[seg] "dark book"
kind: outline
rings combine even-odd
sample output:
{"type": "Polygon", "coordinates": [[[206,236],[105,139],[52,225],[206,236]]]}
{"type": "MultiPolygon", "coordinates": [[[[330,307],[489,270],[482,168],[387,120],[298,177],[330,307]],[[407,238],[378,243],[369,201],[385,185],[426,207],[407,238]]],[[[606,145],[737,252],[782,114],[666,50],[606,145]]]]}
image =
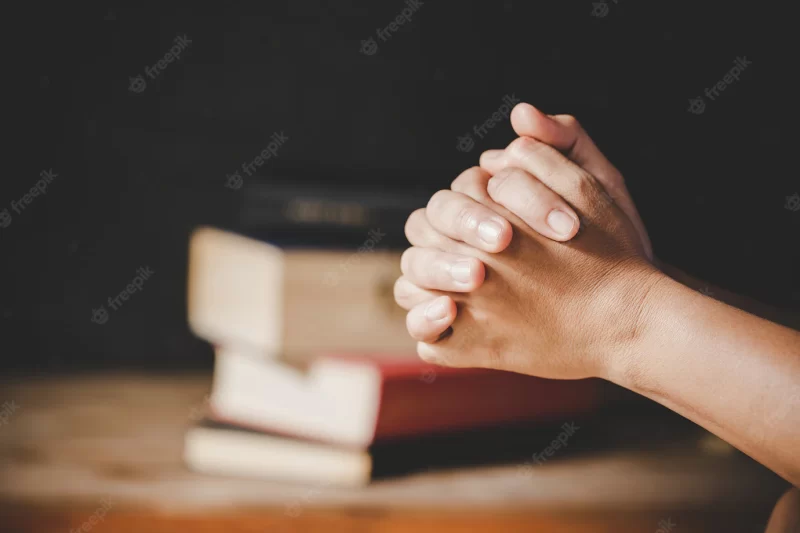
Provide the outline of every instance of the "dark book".
{"type": "Polygon", "coordinates": [[[431,195],[405,191],[379,190],[307,183],[300,183],[276,179],[248,180],[241,188],[241,201],[236,231],[248,236],[284,246],[339,248],[351,249],[360,247],[376,233],[381,235],[377,248],[402,249],[408,246],[404,233],[405,223],[411,212],[426,205],[431,195]]]}

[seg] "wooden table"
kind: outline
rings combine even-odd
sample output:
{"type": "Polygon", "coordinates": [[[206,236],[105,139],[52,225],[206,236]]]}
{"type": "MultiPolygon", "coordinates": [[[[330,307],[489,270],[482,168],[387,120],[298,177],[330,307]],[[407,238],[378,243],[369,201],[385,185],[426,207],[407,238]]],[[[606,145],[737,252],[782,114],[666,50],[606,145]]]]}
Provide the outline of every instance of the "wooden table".
{"type": "MultiPolygon", "coordinates": [[[[118,375],[104,376],[0,382],[0,403],[13,402],[17,407],[0,427],[0,531],[70,532],[91,530],[96,533],[189,531],[252,532],[292,531],[361,532],[437,531],[655,532],[668,521],[676,525],[674,533],[698,531],[762,532],[771,508],[787,484],[751,460],[722,446],[703,446],[670,443],[668,434],[648,448],[624,445],[552,461],[529,469],[516,464],[424,473],[381,481],[361,490],[300,486],[267,481],[203,476],[187,471],[181,463],[182,436],[201,406],[210,384],[209,376],[179,377],[118,375]]],[[[639,421],[627,421],[632,438],[642,437],[639,421]]]]}

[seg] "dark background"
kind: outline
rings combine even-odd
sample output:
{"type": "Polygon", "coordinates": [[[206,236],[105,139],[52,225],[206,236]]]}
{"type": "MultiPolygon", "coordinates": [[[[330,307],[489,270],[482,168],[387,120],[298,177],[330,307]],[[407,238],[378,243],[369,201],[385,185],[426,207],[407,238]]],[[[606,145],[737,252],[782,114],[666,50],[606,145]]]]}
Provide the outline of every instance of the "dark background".
{"type": "Polygon", "coordinates": [[[259,3],[258,8],[218,6],[214,10],[75,6],[50,7],[11,22],[21,34],[9,51],[24,61],[23,84],[16,72],[7,72],[7,84],[24,86],[23,100],[7,100],[7,112],[23,111],[25,124],[6,141],[7,152],[23,162],[0,182],[0,210],[9,209],[14,221],[0,232],[3,273],[0,279],[2,370],[41,372],[106,367],[184,368],[210,366],[211,350],[190,336],[184,320],[187,235],[199,223],[230,224],[235,218],[239,192],[225,187],[225,176],[259,154],[274,132],[283,131],[290,139],[260,171],[267,182],[274,177],[328,186],[426,193],[445,187],[485,149],[502,147],[515,137],[508,123],[498,125],[467,154],[456,150],[457,138],[486,120],[510,94],[550,112],[576,114],[607,156],[622,170],[661,259],[709,281],[786,309],[800,309],[800,213],[786,208],[786,197],[800,191],[796,157],[797,49],[791,15],[755,3],[706,5],[619,0],[598,8],[592,2],[446,1],[424,0],[411,19],[372,55],[360,53],[361,43],[401,13],[403,2],[297,0],[259,3]],[[141,266],[156,272],[103,326],[91,322],[91,310],[122,291],[141,266]],[[129,90],[129,79],[164,57],[176,36],[187,34],[192,44],[139,94],[129,90]],[[700,115],[688,112],[688,103],[726,75],[739,55],[753,64],[700,115]],[[39,172],[52,168],[59,177],[19,215],[10,209],[37,181],[39,172]]]}

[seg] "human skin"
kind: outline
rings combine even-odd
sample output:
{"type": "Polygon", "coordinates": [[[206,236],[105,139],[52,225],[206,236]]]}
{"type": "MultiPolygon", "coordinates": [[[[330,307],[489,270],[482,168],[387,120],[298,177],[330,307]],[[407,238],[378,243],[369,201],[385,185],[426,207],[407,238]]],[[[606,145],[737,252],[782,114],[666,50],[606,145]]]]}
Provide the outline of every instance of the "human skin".
{"type": "MultiPolygon", "coordinates": [[[[586,151],[575,155],[579,140],[571,147],[550,141],[556,148],[530,137],[521,137],[501,152],[482,156],[480,168],[472,168],[457,178],[450,193],[438,193],[423,213],[412,214],[406,230],[413,247],[403,255],[403,274],[396,288],[397,302],[409,310],[408,331],[419,340],[418,351],[422,359],[445,365],[496,368],[552,378],[602,377],[653,399],[700,424],[797,485],[800,476],[800,334],[697,292],[668,276],[651,261],[646,235],[632,217],[630,197],[621,187],[605,189],[611,173],[598,177],[608,161],[586,151]],[[582,222],[576,238],[574,228],[565,234],[572,240],[560,242],[539,229],[554,201],[549,192],[559,196],[582,222]],[[501,226],[494,242],[484,242],[476,232],[487,215],[501,226]],[[458,262],[462,281],[447,280],[458,262]],[[452,325],[452,335],[438,339],[452,325]]],[[[511,124],[521,116],[515,108],[511,124]]]]}

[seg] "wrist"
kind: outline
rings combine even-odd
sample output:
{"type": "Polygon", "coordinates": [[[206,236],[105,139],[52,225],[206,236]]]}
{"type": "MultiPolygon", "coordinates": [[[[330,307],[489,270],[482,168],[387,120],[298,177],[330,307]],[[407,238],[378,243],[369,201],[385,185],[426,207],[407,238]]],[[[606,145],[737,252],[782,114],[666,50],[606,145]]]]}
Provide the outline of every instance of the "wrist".
{"type": "Polygon", "coordinates": [[[658,324],[663,324],[664,303],[671,295],[675,282],[663,272],[651,266],[635,274],[628,283],[625,291],[623,319],[616,322],[622,328],[617,339],[605,357],[605,365],[599,377],[633,390],[643,371],[644,355],[651,351],[657,332],[658,324]]]}

